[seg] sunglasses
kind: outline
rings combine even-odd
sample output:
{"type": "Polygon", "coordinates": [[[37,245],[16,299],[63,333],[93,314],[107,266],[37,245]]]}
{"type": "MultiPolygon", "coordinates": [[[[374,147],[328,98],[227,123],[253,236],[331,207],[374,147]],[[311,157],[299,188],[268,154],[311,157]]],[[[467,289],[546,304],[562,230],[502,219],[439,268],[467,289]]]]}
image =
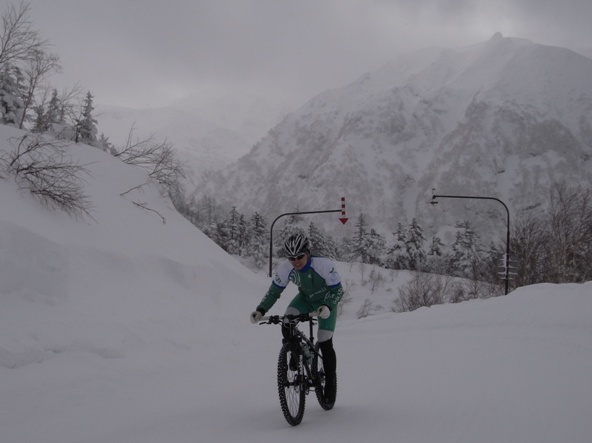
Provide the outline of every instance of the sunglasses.
{"type": "Polygon", "coordinates": [[[304,258],[305,254],[301,254],[295,257],[289,257],[289,260],[292,262],[299,260],[302,260],[300,259],[304,258]]]}

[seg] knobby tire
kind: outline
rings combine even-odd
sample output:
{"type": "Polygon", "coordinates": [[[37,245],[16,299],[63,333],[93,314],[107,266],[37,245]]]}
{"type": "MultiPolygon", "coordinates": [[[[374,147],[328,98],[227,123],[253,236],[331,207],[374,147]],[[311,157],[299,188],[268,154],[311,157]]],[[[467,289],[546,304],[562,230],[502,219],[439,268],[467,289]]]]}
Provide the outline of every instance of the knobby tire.
{"type": "Polygon", "coordinates": [[[304,413],[305,407],[306,389],[303,383],[304,375],[298,352],[294,350],[293,344],[287,343],[281,348],[278,360],[277,378],[278,386],[278,392],[282,411],[285,418],[290,425],[294,426],[301,423],[304,413]],[[297,362],[297,367],[295,371],[291,370],[289,366],[289,362],[293,352],[297,362]]]}

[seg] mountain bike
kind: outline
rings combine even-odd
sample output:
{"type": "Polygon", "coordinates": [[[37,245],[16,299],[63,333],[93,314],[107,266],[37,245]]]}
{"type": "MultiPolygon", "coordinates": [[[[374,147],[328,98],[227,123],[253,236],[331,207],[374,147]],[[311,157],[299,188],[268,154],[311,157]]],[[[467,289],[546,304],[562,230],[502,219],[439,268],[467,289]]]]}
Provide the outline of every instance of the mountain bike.
{"type": "Polygon", "coordinates": [[[321,407],[326,410],[332,409],[333,405],[326,402],[323,395],[325,383],[325,375],[322,356],[318,342],[314,342],[313,325],[317,324],[314,314],[303,314],[262,317],[260,324],[280,324],[289,327],[289,338],[285,340],[279,354],[277,370],[277,381],[280,403],[283,414],[288,423],[293,426],[300,424],[304,415],[306,395],[313,390],[321,407]],[[308,336],[296,326],[300,323],[309,322],[309,332],[308,336]]]}

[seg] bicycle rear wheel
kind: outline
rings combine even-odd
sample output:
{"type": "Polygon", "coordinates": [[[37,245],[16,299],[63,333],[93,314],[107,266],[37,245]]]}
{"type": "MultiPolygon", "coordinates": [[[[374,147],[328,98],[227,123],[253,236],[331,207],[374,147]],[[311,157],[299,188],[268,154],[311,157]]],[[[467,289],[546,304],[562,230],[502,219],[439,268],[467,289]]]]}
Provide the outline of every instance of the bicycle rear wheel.
{"type": "Polygon", "coordinates": [[[304,377],[298,349],[292,343],[286,343],[282,348],[279,355],[277,374],[278,390],[281,408],[285,418],[290,425],[294,426],[300,423],[304,415],[306,390],[303,381],[304,377]],[[292,369],[290,364],[292,358],[292,369]]]}

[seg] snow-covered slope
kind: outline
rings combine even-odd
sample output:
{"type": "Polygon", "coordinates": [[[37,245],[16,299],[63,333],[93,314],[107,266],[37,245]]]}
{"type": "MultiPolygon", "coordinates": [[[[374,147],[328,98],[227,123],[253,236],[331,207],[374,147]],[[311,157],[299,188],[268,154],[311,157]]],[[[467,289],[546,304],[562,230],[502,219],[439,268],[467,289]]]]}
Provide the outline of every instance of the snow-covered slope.
{"type": "Polygon", "coordinates": [[[548,201],[550,188],[554,182],[566,180],[572,184],[588,184],[592,178],[592,67],[592,60],[567,49],[540,45],[524,39],[505,38],[498,34],[486,42],[458,49],[431,48],[403,56],[343,88],[327,91],[313,99],[278,125],[244,157],[222,173],[211,176],[196,188],[197,195],[209,194],[246,212],[252,207],[270,217],[294,210],[338,209],[340,196],[346,196],[351,214],[366,213],[374,225],[394,229],[398,222],[406,223],[416,216],[425,228],[451,224],[467,216],[466,206],[481,216],[483,232],[502,232],[505,216],[502,208],[451,202],[446,213],[428,205],[434,187],[441,194],[464,194],[496,197],[505,200],[513,214],[543,207],[548,201]]]}
{"type": "MultiPolygon", "coordinates": [[[[541,285],[517,290],[506,297],[433,307],[398,315],[389,311],[399,286],[407,281],[409,273],[371,269],[384,274],[383,284],[373,288],[367,283],[371,270],[367,265],[337,264],[351,298],[339,320],[335,341],[338,354],[339,393],[337,406],[327,413],[309,396],[303,424],[292,430],[282,417],[276,390],[276,360],[281,340],[277,327],[251,325],[247,318],[269,284],[269,279],[246,270],[174,211],[170,202],[149,186],[139,193],[120,194],[146,181],[145,174],[90,146],[72,145],[72,160],[86,165],[90,172],[85,188],[94,206],[93,219],[74,220],[62,213],[49,211],[10,178],[0,181],[0,442],[86,443],[241,442],[322,440],[332,442],[387,441],[458,443],[526,443],[587,442],[592,434],[592,382],[591,284],[541,285]],[[366,297],[383,307],[379,314],[356,320],[356,312],[366,297]],[[141,201],[150,211],[132,204],[141,201]]],[[[22,132],[0,125],[0,152],[9,149],[8,138],[22,136],[22,132]]],[[[290,286],[273,311],[282,312],[296,289],[290,286]]]]}
{"type": "MultiPolygon", "coordinates": [[[[145,172],[121,162],[98,149],[76,144],[72,148],[73,159],[90,170],[85,189],[91,197],[92,217],[77,221],[60,212],[50,212],[12,180],[0,180],[0,190],[3,210],[0,222],[0,291],[2,295],[0,367],[15,368],[78,352],[88,352],[108,357],[123,357],[142,347],[176,342],[180,333],[197,341],[210,340],[217,334],[201,322],[215,312],[220,322],[228,321],[228,305],[251,306],[245,299],[235,297],[236,283],[244,284],[246,293],[260,290],[251,272],[236,262],[176,212],[169,200],[161,198],[155,186],[145,186],[138,190],[120,195],[146,182],[145,172]],[[133,202],[144,204],[144,210],[133,202]]],[[[21,132],[2,126],[0,142],[3,150],[8,148],[7,137],[20,137],[21,132]]]]}

